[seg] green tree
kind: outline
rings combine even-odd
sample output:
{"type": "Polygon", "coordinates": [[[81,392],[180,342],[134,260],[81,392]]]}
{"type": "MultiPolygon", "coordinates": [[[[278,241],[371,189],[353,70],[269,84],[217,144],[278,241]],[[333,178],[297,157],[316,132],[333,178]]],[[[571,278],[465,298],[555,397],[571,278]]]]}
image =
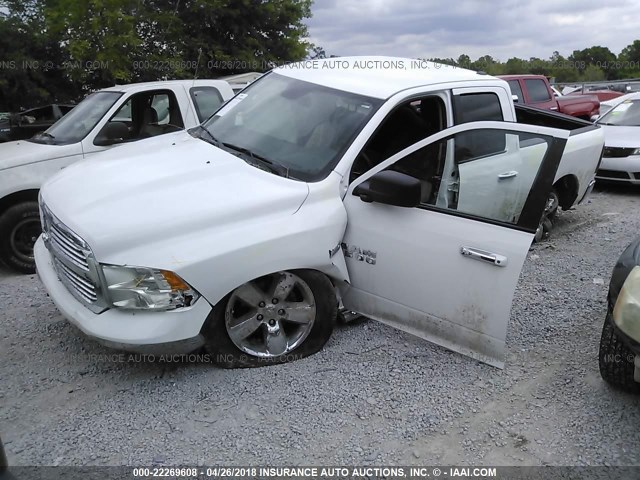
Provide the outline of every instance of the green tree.
{"type": "Polygon", "coordinates": [[[318,46],[314,46],[311,50],[310,54],[309,55],[309,59],[313,60],[316,59],[323,59],[327,57],[326,53],[323,47],[318,46]]]}
{"type": "Polygon", "coordinates": [[[471,64],[471,60],[469,56],[465,54],[461,54],[456,61],[456,64],[461,67],[464,68],[468,69],[472,68],[471,64]]]}
{"type": "Polygon", "coordinates": [[[606,80],[606,74],[602,69],[597,66],[593,64],[589,64],[580,76],[580,80],[585,81],[601,81],[606,80]]]}
{"type": "Polygon", "coordinates": [[[44,11],[47,26],[53,36],[66,45],[71,59],[68,73],[73,80],[95,88],[105,87],[117,82],[128,82],[134,79],[132,61],[138,56],[142,42],[136,31],[136,20],[141,17],[138,6],[145,5],[137,0],[88,0],[81,2],[74,0],[47,0],[44,11]]]}
{"type": "Polygon", "coordinates": [[[252,70],[264,70],[275,64],[304,59],[311,45],[306,40],[307,30],[303,20],[311,15],[311,0],[119,0],[42,0],[38,3],[48,31],[64,45],[69,53],[72,68],[68,73],[74,81],[94,89],[120,82],[192,77],[196,72],[201,77],[212,77],[252,70]]]}
{"type": "Polygon", "coordinates": [[[640,40],[635,40],[635,41],[623,49],[619,56],[621,70],[620,74],[626,78],[634,77],[640,77],[640,40]]]}
{"type": "Polygon", "coordinates": [[[508,59],[504,67],[504,74],[521,74],[528,73],[528,62],[522,59],[515,57],[511,57],[513,58],[508,59]]]}
{"type": "Polygon", "coordinates": [[[579,81],[579,73],[569,61],[557,51],[554,51],[549,60],[549,72],[546,74],[554,78],[556,82],[562,83],[579,81]]]}
{"type": "Polygon", "coordinates": [[[201,72],[207,71],[208,76],[225,75],[254,70],[265,70],[275,65],[304,59],[311,46],[307,40],[308,32],[303,20],[311,16],[311,0],[274,0],[270,1],[252,0],[184,0],[178,3],[170,0],[156,0],[156,4],[168,3],[175,5],[175,12],[182,26],[181,35],[166,42],[174,41],[183,59],[192,62],[200,58],[201,72]]]}
{"type": "MultiPolygon", "coordinates": [[[[569,56],[569,60],[573,62],[578,71],[583,74],[590,64],[604,71],[607,79],[612,79],[617,78],[618,73],[615,63],[617,59],[616,55],[606,47],[598,46],[593,46],[582,50],[576,50],[569,56]]],[[[590,75],[596,74],[595,70],[591,69],[590,75]]]]}
{"type": "Polygon", "coordinates": [[[502,64],[489,55],[485,55],[475,60],[477,61],[472,62],[471,67],[474,70],[478,71],[482,71],[488,74],[493,75],[498,75],[502,74],[502,64]]]}
{"type": "Polygon", "coordinates": [[[551,70],[549,63],[545,60],[535,57],[531,57],[528,62],[528,73],[539,75],[548,75],[551,70]]]}
{"type": "Polygon", "coordinates": [[[0,18],[0,111],[14,111],[54,102],[65,102],[76,100],[80,95],[79,89],[70,81],[63,67],[68,60],[68,56],[60,43],[50,37],[42,28],[37,16],[24,15],[11,8],[6,2],[5,7],[9,12],[0,18]]]}
{"type": "Polygon", "coordinates": [[[640,63],[640,40],[635,40],[634,42],[623,49],[619,57],[625,61],[635,62],[636,63],[640,63]]]}

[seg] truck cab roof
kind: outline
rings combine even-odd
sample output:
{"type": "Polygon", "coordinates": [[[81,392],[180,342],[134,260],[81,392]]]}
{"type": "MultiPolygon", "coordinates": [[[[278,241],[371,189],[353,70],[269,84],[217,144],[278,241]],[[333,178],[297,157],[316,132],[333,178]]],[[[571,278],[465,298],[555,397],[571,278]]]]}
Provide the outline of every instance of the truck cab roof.
{"type": "Polygon", "coordinates": [[[273,70],[277,74],[341,90],[376,98],[386,99],[403,90],[432,85],[455,82],[477,82],[486,85],[503,85],[504,81],[484,74],[458,67],[416,59],[380,56],[358,56],[354,57],[341,57],[303,61],[279,67],[273,70]]]}
{"type": "Polygon", "coordinates": [[[211,86],[215,87],[222,85],[228,86],[228,82],[221,80],[195,79],[197,80],[179,80],[161,81],[145,82],[122,85],[116,85],[100,90],[109,92],[108,91],[124,93],[132,93],[154,89],[164,89],[176,86],[182,86],[186,88],[196,87],[211,86]]]}

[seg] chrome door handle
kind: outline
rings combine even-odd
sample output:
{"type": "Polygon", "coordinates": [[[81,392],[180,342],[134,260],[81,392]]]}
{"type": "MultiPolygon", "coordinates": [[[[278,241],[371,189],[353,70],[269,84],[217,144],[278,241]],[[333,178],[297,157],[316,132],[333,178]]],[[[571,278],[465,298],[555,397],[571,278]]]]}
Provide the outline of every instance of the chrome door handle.
{"type": "Polygon", "coordinates": [[[498,175],[498,179],[500,180],[505,179],[516,177],[518,174],[518,172],[516,171],[507,171],[509,172],[505,172],[498,175]]]}
{"type": "Polygon", "coordinates": [[[550,107],[550,110],[555,111],[559,110],[558,109],[558,107],[554,106],[550,107]]]}
{"type": "Polygon", "coordinates": [[[460,252],[464,256],[473,259],[489,263],[499,267],[503,267],[507,265],[507,257],[501,255],[486,251],[470,247],[462,246],[460,252]]]}

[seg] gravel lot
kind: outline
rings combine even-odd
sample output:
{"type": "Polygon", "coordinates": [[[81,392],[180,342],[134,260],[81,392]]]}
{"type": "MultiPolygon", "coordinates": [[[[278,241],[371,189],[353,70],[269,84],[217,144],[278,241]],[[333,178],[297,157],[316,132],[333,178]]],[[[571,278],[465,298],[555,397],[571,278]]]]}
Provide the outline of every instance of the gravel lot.
{"type": "Polygon", "coordinates": [[[561,215],[552,239],[536,246],[529,254],[512,309],[506,370],[501,371],[376,323],[364,322],[339,327],[323,352],[292,364],[259,369],[228,371],[207,364],[113,361],[116,353],[86,339],[60,316],[35,276],[0,275],[0,359],[0,430],[12,465],[219,464],[327,464],[350,465],[375,464],[604,465],[640,465],[640,398],[613,391],[599,377],[597,362],[598,343],[606,309],[606,295],[610,272],[621,251],[640,231],[640,190],[607,187],[594,193],[589,204],[561,215]]]}

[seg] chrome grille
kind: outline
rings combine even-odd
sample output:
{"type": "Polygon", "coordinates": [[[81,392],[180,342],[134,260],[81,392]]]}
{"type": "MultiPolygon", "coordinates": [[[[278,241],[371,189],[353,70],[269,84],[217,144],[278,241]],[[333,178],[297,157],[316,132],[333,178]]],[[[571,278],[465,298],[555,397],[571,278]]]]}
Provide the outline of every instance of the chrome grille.
{"type": "Polygon", "coordinates": [[[75,265],[85,271],[89,271],[89,268],[86,251],[73,236],[68,233],[66,233],[55,223],[50,223],[48,232],[47,232],[57,251],[64,255],[75,265]]]}
{"type": "Polygon", "coordinates": [[[52,256],[55,269],[61,281],[71,293],[88,308],[97,313],[105,309],[104,301],[102,301],[99,288],[100,282],[92,252],[86,242],[67,227],[42,203],[41,208],[43,228],[43,239],[52,256]]]}
{"type": "Polygon", "coordinates": [[[97,295],[95,285],[85,278],[75,272],[54,257],[56,269],[61,276],[64,283],[71,286],[86,302],[91,303],[97,301],[97,295]]]}

